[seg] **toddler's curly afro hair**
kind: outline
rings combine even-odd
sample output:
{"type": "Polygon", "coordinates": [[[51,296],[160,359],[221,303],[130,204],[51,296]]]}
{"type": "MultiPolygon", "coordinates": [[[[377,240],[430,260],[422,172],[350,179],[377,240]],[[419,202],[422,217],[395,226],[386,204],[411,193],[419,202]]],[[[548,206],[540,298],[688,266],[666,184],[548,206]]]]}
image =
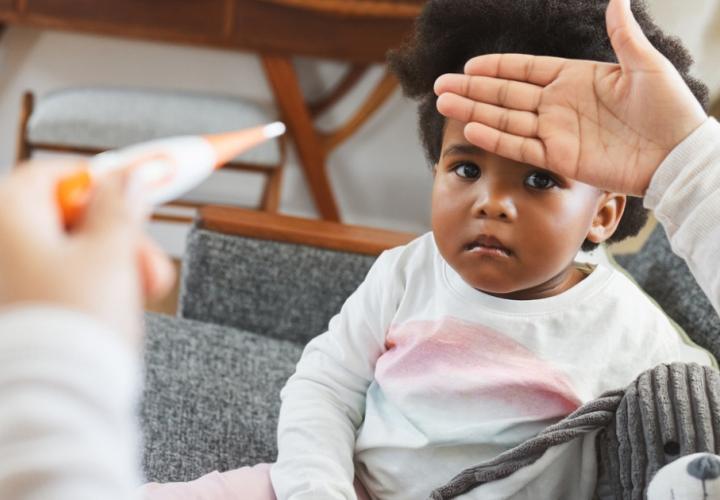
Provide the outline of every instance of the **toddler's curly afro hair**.
{"type": "MultiPolygon", "coordinates": [[[[419,131],[428,158],[432,164],[437,163],[440,156],[445,120],[436,110],[436,97],[433,92],[434,81],[443,73],[461,73],[466,61],[475,56],[494,53],[521,53],[608,62],[617,62],[607,34],[605,18],[608,0],[429,0],[416,21],[414,33],[402,47],[388,53],[389,65],[399,79],[405,94],[419,102],[419,131]]],[[[639,0],[632,0],[633,13],[649,40],[678,70],[700,103],[707,109],[708,91],[706,86],[688,74],[692,59],[679,40],[662,32],[649,16],[645,4],[639,0]]],[[[607,241],[614,242],[636,234],[646,222],[647,216],[640,198],[629,198],[625,212],[615,234],[607,241]]],[[[582,249],[589,249],[596,246],[587,240],[582,249]]]]}

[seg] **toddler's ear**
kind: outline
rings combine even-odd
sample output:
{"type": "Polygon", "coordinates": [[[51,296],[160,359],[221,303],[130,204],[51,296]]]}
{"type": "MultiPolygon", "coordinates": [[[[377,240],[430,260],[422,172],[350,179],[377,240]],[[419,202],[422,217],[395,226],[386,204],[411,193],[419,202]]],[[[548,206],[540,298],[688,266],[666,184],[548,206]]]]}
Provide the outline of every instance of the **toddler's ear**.
{"type": "Polygon", "coordinates": [[[618,193],[604,192],[601,196],[598,202],[598,207],[590,229],[587,235],[587,239],[592,242],[598,244],[604,242],[613,235],[621,219],[625,209],[626,203],[626,196],[618,193]]]}

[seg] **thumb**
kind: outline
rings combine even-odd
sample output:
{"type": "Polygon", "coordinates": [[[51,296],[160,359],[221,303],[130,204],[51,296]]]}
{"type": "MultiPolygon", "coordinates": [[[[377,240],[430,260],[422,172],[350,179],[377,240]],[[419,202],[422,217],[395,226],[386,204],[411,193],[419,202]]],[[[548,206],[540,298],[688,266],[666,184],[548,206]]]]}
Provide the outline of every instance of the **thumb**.
{"type": "Polygon", "coordinates": [[[139,265],[144,295],[146,299],[155,300],[162,298],[169,292],[175,281],[175,269],[166,253],[160,247],[147,237],[141,240],[138,250],[138,255],[139,265]]]}
{"type": "Polygon", "coordinates": [[[628,71],[647,70],[655,68],[659,59],[664,58],[652,45],[647,38],[633,15],[631,8],[631,0],[610,0],[606,14],[607,31],[614,51],[623,70],[628,71]]]}

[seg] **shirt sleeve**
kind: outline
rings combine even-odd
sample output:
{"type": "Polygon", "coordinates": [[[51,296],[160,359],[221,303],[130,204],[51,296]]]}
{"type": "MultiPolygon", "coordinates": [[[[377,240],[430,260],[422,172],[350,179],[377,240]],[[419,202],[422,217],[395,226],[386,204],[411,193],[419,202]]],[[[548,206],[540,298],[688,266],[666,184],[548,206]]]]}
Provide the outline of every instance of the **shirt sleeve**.
{"type": "Polygon", "coordinates": [[[665,229],[674,252],[686,261],[693,275],[718,312],[720,312],[720,262],[717,257],[720,253],[720,124],[711,117],[673,150],[660,166],[654,175],[645,197],[645,207],[654,210],[656,217],[665,229]]]}
{"type": "Polygon", "coordinates": [[[20,500],[131,500],[139,483],[138,436],[134,413],[140,386],[140,365],[137,355],[112,331],[85,315],[52,307],[26,307],[0,312],[0,498],[20,500]]]}
{"type": "Polygon", "coordinates": [[[396,309],[394,298],[399,287],[390,282],[391,259],[387,251],[374,264],[363,283],[348,299],[339,313],[330,321],[328,331],[308,343],[293,375],[281,393],[282,402],[279,419],[278,436],[279,456],[271,471],[272,485],[279,500],[322,500],[355,499],[353,454],[357,430],[364,417],[366,392],[373,378],[376,361],[385,349],[385,334],[396,309]]]}

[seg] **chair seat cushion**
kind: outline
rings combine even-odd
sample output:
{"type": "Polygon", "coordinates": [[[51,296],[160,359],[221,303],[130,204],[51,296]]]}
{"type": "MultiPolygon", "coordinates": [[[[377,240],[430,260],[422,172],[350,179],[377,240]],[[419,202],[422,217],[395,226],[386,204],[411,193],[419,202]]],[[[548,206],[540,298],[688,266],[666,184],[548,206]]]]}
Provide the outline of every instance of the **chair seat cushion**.
{"type": "Polygon", "coordinates": [[[161,482],[191,480],[213,470],[227,470],[246,465],[274,461],[277,453],[276,432],[280,402],[279,393],[294,369],[302,351],[302,346],[292,342],[269,338],[227,327],[149,313],[146,317],[146,384],[141,409],[141,422],[145,441],[144,471],[148,480],[161,482]]]}
{"type": "MultiPolygon", "coordinates": [[[[187,92],[132,88],[108,87],[88,87],[84,88],[72,88],[53,92],[39,99],[28,123],[27,135],[31,143],[98,149],[113,149],[157,138],[174,136],[225,132],[268,123],[275,119],[273,115],[254,102],[240,98],[187,92]]],[[[240,156],[237,160],[247,163],[270,166],[278,165],[282,156],[278,139],[266,143],[240,156]]]]}

